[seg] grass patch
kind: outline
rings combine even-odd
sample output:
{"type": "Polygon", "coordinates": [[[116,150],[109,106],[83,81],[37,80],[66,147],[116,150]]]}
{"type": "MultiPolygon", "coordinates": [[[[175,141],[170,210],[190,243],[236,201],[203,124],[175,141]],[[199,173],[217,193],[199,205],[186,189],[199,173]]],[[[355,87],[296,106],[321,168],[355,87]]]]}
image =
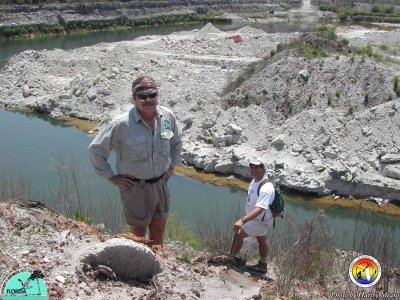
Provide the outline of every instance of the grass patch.
{"type": "Polygon", "coordinates": [[[350,104],[348,107],[348,114],[350,115],[354,115],[355,111],[355,109],[354,105],[350,104]]]}
{"type": "Polygon", "coordinates": [[[300,49],[305,57],[309,59],[319,57],[325,57],[327,56],[326,52],[321,49],[309,45],[304,44],[300,46],[300,49]]]}
{"type": "Polygon", "coordinates": [[[309,95],[307,101],[307,106],[311,107],[313,105],[312,96],[313,95],[309,95]]]}
{"type": "Polygon", "coordinates": [[[327,100],[327,104],[328,106],[332,106],[332,96],[329,95],[327,100]]]}
{"type": "Polygon", "coordinates": [[[165,239],[173,241],[174,240],[180,241],[198,250],[202,248],[203,244],[201,240],[195,237],[190,227],[187,223],[181,221],[173,214],[168,217],[165,234],[165,239]]]}
{"type": "Polygon", "coordinates": [[[82,211],[76,210],[72,216],[72,220],[73,219],[77,221],[80,221],[88,224],[92,224],[93,222],[93,221],[89,214],[82,211]]]}

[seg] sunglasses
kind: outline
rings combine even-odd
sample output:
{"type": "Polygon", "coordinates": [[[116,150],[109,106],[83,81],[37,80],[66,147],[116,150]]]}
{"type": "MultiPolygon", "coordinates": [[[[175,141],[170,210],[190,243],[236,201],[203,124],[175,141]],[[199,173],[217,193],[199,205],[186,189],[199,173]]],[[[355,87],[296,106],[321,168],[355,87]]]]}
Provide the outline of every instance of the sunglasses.
{"type": "Polygon", "coordinates": [[[148,98],[153,99],[157,97],[157,93],[151,93],[153,94],[138,95],[136,96],[141,100],[146,100],[148,98]]]}

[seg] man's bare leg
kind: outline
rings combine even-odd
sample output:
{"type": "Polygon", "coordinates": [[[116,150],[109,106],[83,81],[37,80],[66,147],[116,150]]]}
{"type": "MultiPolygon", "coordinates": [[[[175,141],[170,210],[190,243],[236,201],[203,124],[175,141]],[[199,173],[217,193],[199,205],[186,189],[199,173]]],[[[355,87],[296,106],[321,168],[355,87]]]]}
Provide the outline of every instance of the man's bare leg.
{"type": "Polygon", "coordinates": [[[235,256],[238,254],[243,244],[243,239],[247,237],[247,235],[244,230],[240,229],[239,229],[234,240],[231,254],[235,256]]]}
{"type": "Polygon", "coordinates": [[[266,256],[267,258],[269,248],[267,238],[266,236],[259,236],[257,237],[256,237],[259,244],[259,252],[261,261],[264,262],[263,260],[266,260],[266,256]]]}
{"type": "Polygon", "coordinates": [[[149,227],[150,231],[150,235],[149,239],[153,241],[153,246],[159,248],[157,247],[161,248],[163,247],[163,243],[164,235],[166,224],[167,219],[165,218],[159,218],[153,217],[152,219],[149,227]]]}
{"type": "Polygon", "coordinates": [[[145,241],[146,228],[141,227],[137,227],[133,225],[131,225],[131,233],[135,239],[136,237],[138,241],[141,240],[145,241]]]}

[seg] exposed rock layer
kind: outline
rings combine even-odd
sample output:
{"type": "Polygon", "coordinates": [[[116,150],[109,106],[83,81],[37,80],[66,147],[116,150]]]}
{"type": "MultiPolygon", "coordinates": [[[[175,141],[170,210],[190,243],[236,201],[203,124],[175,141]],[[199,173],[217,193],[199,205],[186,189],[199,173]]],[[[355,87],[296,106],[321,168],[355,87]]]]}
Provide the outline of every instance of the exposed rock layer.
{"type": "Polygon", "coordinates": [[[11,6],[0,7],[0,25],[6,26],[11,25],[36,24],[62,24],[75,21],[102,20],[107,20],[121,18],[132,19],[166,15],[204,14],[209,11],[220,11],[220,10],[233,12],[244,11],[277,10],[281,9],[281,6],[291,6],[295,7],[300,6],[301,1],[294,0],[286,1],[267,0],[235,1],[210,0],[204,1],[182,1],[176,0],[174,1],[139,1],[117,2],[78,3],[62,4],[58,4],[11,6]]]}

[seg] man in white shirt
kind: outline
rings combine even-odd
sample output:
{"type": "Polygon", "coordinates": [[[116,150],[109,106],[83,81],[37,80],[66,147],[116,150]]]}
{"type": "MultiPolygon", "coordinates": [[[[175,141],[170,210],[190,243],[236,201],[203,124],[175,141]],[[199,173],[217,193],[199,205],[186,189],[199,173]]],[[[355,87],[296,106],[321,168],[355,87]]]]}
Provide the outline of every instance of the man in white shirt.
{"type": "Polygon", "coordinates": [[[234,223],[235,238],[233,244],[231,254],[236,258],[243,244],[243,239],[249,236],[254,237],[257,239],[259,246],[260,259],[257,265],[252,267],[255,271],[267,272],[267,258],[268,252],[267,229],[272,224],[274,219],[269,206],[273,201],[275,196],[275,190],[273,185],[271,182],[267,182],[259,188],[260,184],[263,180],[268,178],[265,173],[265,167],[258,157],[253,157],[250,161],[249,165],[251,175],[253,179],[249,186],[246,206],[245,215],[234,223]]]}

